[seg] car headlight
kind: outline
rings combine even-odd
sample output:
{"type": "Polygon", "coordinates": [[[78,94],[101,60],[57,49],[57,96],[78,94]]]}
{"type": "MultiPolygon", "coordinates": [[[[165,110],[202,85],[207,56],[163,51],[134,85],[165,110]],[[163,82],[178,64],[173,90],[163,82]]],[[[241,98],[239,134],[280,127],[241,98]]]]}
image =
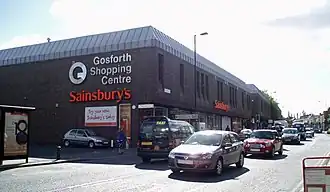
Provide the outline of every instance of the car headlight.
{"type": "Polygon", "coordinates": [[[269,147],[273,144],[269,142],[265,143],[266,148],[267,147],[269,147]]]}
{"type": "Polygon", "coordinates": [[[213,155],[212,153],[205,153],[201,155],[201,158],[204,159],[211,159],[213,155]]]}
{"type": "Polygon", "coordinates": [[[102,142],[102,140],[96,140],[96,142],[102,142]]]}
{"type": "Polygon", "coordinates": [[[175,158],[175,156],[173,152],[170,152],[168,156],[168,158],[175,158]]]}

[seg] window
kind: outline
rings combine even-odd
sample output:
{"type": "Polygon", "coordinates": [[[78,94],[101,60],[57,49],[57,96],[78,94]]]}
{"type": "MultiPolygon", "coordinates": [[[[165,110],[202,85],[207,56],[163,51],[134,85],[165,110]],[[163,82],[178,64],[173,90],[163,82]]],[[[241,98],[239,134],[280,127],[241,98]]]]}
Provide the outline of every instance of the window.
{"type": "Polygon", "coordinates": [[[217,81],[217,100],[220,100],[220,83],[221,82],[217,81]]]}
{"type": "Polygon", "coordinates": [[[77,135],[76,134],[77,131],[75,130],[71,130],[69,134],[71,136],[77,135]]]}
{"type": "Polygon", "coordinates": [[[196,89],[198,97],[200,97],[200,74],[197,70],[196,75],[196,89]]]}
{"type": "Polygon", "coordinates": [[[234,143],[241,141],[240,140],[236,138],[234,134],[230,134],[230,138],[233,144],[234,143]]]}
{"type": "Polygon", "coordinates": [[[250,95],[247,95],[247,109],[250,110],[251,108],[251,100],[250,95]]]}
{"type": "Polygon", "coordinates": [[[81,137],[86,137],[87,136],[85,132],[86,131],[80,130],[78,130],[76,136],[81,137]]]}
{"type": "Polygon", "coordinates": [[[158,54],[158,71],[159,69],[158,73],[159,81],[163,88],[164,86],[164,56],[162,54],[158,54]]]}
{"type": "Polygon", "coordinates": [[[205,75],[205,83],[206,89],[205,93],[206,91],[206,97],[208,101],[209,98],[209,80],[207,75],[205,75]]]}
{"type": "Polygon", "coordinates": [[[241,97],[242,101],[242,108],[245,109],[245,96],[246,94],[243,90],[242,95],[242,99],[241,97]]]}
{"type": "Polygon", "coordinates": [[[204,80],[204,75],[205,74],[201,73],[201,78],[200,76],[201,82],[201,93],[204,98],[205,96],[205,80],[204,82],[205,78],[204,80]]]}
{"type": "Polygon", "coordinates": [[[220,99],[222,102],[224,98],[223,97],[223,82],[221,82],[220,85],[220,99]]]}
{"type": "Polygon", "coordinates": [[[184,64],[180,64],[180,83],[181,91],[184,92],[184,83],[185,85],[184,78],[184,64]]]}
{"type": "Polygon", "coordinates": [[[229,91],[230,101],[230,105],[234,106],[233,105],[233,88],[231,87],[229,87],[229,91]]]}
{"type": "Polygon", "coordinates": [[[237,88],[234,88],[234,107],[237,108],[237,88]]]}
{"type": "Polygon", "coordinates": [[[223,142],[222,143],[223,145],[227,143],[232,143],[230,139],[229,135],[225,135],[224,139],[223,137],[223,142]]]}

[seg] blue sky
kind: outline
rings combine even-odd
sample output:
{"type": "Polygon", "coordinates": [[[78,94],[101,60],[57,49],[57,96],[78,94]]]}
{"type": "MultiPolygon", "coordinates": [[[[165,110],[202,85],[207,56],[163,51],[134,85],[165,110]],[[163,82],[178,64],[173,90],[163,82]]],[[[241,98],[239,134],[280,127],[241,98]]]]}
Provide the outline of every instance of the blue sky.
{"type": "Polygon", "coordinates": [[[330,104],[330,91],[327,87],[330,82],[330,54],[329,50],[330,40],[330,8],[328,0],[235,0],[231,1],[225,0],[214,1],[210,0],[169,0],[165,1],[155,0],[141,0],[137,1],[127,0],[21,0],[1,0],[0,5],[0,19],[0,25],[6,28],[1,31],[0,42],[0,49],[43,42],[49,37],[53,40],[136,27],[141,26],[152,25],[192,49],[193,43],[193,34],[207,31],[209,35],[197,38],[197,48],[199,53],[238,77],[247,83],[254,83],[261,89],[267,89],[279,102],[285,116],[289,110],[294,113],[305,111],[316,113],[320,112],[330,104]]]}

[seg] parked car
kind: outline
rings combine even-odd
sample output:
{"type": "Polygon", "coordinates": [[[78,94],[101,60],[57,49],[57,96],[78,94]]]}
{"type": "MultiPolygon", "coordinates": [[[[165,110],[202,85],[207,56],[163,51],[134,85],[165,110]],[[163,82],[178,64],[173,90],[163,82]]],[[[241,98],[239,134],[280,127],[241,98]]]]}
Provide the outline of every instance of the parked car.
{"type": "Polygon", "coordinates": [[[75,145],[88,146],[89,148],[100,147],[109,146],[109,140],[103,137],[97,135],[93,130],[87,129],[71,129],[65,134],[63,138],[63,142],[65,147],[70,147],[68,146],[75,145]]]}
{"type": "Polygon", "coordinates": [[[244,145],[244,147],[245,155],[250,154],[258,154],[267,155],[271,157],[274,157],[276,152],[280,155],[284,154],[283,153],[283,143],[281,138],[276,130],[273,130],[261,129],[259,130],[254,130],[251,135],[249,139],[245,140],[244,145]]]}
{"type": "Polygon", "coordinates": [[[322,133],[322,128],[317,126],[316,126],[313,128],[315,133],[322,133]]]}
{"type": "Polygon", "coordinates": [[[244,159],[243,144],[239,137],[236,133],[228,131],[214,130],[207,130],[194,133],[189,139],[182,144],[172,150],[168,156],[168,160],[169,168],[175,173],[182,171],[213,172],[218,175],[221,175],[224,167],[229,165],[234,164],[239,168],[243,167],[244,163],[244,159]]]}
{"type": "Polygon", "coordinates": [[[137,149],[137,155],[141,158],[143,162],[150,162],[154,158],[167,158],[170,151],[174,148],[179,145],[195,132],[195,128],[192,125],[185,121],[173,120],[163,116],[156,116],[154,117],[149,117],[144,120],[140,128],[139,139],[137,149]]]}
{"type": "Polygon", "coordinates": [[[300,144],[300,136],[298,130],[295,128],[284,128],[282,132],[282,137],[283,143],[291,143],[300,144]]]}
{"type": "Polygon", "coordinates": [[[252,130],[250,129],[244,129],[240,131],[239,136],[241,141],[243,141],[248,138],[249,138],[252,132],[252,130]]]}
{"type": "Polygon", "coordinates": [[[306,128],[306,137],[309,138],[313,138],[314,136],[314,130],[311,128],[306,128]]]}

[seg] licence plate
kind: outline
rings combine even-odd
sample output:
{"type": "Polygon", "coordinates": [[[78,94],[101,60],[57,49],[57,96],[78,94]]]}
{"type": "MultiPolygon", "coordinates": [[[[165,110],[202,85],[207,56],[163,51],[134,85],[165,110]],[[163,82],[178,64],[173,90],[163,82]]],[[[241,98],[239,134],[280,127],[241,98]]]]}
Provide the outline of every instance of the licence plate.
{"type": "Polygon", "coordinates": [[[141,142],[141,145],[151,146],[152,144],[152,142],[141,142]]]}
{"type": "Polygon", "coordinates": [[[257,152],[261,151],[259,150],[261,149],[250,149],[250,151],[257,152]]]}
{"type": "Polygon", "coordinates": [[[193,164],[193,160],[178,160],[179,165],[180,164],[184,164],[191,165],[193,164]]]}
{"type": "Polygon", "coordinates": [[[108,144],[108,142],[104,142],[104,144],[108,144]]]}

